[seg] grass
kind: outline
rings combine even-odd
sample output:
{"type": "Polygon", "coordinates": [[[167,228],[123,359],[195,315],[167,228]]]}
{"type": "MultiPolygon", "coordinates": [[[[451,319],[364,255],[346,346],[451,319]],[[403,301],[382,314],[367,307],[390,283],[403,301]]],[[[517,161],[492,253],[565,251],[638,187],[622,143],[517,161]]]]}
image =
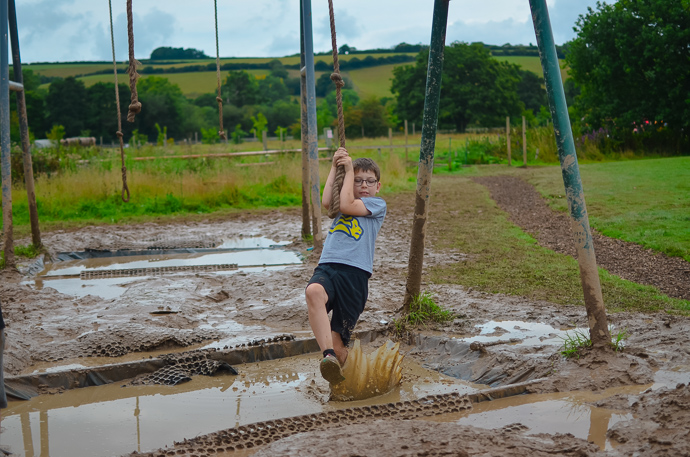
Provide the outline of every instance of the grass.
{"type": "Polygon", "coordinates": [[[379,97],[391,97],[393,96],[390,90],[391,86],[391,80],[393,77],[393,69],[398,66],[405,65],[409,65],[409,63],[404,64],[399,64],[385,65],[373,67],[354,70],[345,73],[352,81],[355,89],[362,99],[373,95],[379,97]]]}
{"type": "MultiPolygon", "coordinates": [[[[672,256],[679,256],[690,262],[690,174],[690,157],[634,160],[592,164],[584,163],[580,167],[591,226],[607,236],[635,243],[672,256]]],[[[560,170],[551,168],[542,168],[530,172],[529,180],[548,201],[554,209],[565,211],[567,207],[560,170]]]]}
{"type": "MultiPolygon", "coordinates": [[[[562,337],[563,343],[561,354],[567,358],[580,357],[582,350],[592,347],[592,341],[588,330],[577,329],[570,332],[566,332],[565,337],[562,337]]],[[[624,341],[629,337],[629,333],[627,329],[615,330],[612,325],[609,325],[609,330],[611,337],[610,347],[617,352],[622,351],[624,347],[624,341]]]]}
{"type": "Polygon", "coordinates": [[[443,308],[436,303],[434,299],[434,294],[429,292],[423,292],[415,296],[410,304],[410,312],[399,319],[393,319],[392,324],[396,335],[401,336],[410,332],[412,328],[420,326],[425,326],[430,323],[445,323],[453,320],[455,316],[453,312],[443,308]]]}
{"type": "MultiPolygon", "coordinates": [[[[577,262],[571,257],[556,253],[537,244],[536,240],[509,221],[506,215],[491,199],[487,190],[467,177],[454,176],[437,179],[432,188],[433,192],[428,231],[437,251],[452,251],[465,253],[469,256],[469,260],[428,268],[428,280],[440,284],[458,284],[487,292],[523,296],[533,300],[541,300],[567,305],[585,305],[577,262]]],[[[690,301],[668,298],[655,288],[623,280],[600,269],[600,275],[604,300],[608,310],[613,312],[626,310],[647,312],[661,310],[686,313],[690,311],[690,301]]]]}
{"type": "MultiPolygon", "coordinates": [[[[14,246],[14,254],[18,257],[33,258],[39,255],[43,251],[32,244],[27,245],[18,245],[14,246]]],[[[5,264],[4,251],[0,251],[0,269],[5,269],[5,264]]]]}
{"type": "MultiPolygon", "coordinates": [[[[494,59],[519,65],[525,70],[530,71],[542,77],[543,77],[543,71],[539,56],[494,56],[494,59]]],[[[564,60],[560,59],[559,62],[561,66],[561,74],[563,81],[569,77],[567,67],[564,69],[564,60]]]]}

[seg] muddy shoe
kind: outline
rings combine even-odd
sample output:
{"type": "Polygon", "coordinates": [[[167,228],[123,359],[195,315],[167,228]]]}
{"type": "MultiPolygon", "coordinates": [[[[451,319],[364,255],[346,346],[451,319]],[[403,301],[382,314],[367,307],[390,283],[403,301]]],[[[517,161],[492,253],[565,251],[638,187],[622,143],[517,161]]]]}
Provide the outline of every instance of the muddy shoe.
{"type": "Polygon", "coordinates": [[[323,358],[320,364],[320,370],[323,378],[327,380],[330,384],[337,384],[345,380],[345,377],[343,376],[340,364],[337,359],[337,358],[330,354],[323,358]]]}

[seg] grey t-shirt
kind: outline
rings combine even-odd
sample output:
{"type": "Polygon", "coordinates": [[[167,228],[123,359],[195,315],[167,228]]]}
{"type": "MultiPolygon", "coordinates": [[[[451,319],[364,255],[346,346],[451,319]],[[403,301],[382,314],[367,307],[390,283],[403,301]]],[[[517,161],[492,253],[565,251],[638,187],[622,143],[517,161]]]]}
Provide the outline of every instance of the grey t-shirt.
{"type": "Polygon", "coordinates": [[[341,213],[334,219],[326,238],[319,263],[338,263],[353,266],[366,271],[371,274],[373,270],[374,251],[376,238],[384,220],[387,208],[384,199],[377,197],[363,197],[362,201],[371,214],[367,216],[348,216],[341,213]]]}

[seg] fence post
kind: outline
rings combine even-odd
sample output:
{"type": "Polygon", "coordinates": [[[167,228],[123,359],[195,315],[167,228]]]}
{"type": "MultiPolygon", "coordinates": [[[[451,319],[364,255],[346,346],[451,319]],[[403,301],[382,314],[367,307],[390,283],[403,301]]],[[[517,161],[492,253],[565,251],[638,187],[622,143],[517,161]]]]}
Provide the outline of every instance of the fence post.
{"type": "Polygon", "coordinates": [[[414,121],[412,125],[413,136],[417,135],[416,134],[415,125],[414,121]]]}
{"type": "Polygon", "coordinates": [[[586,310],[589,324],[591,341],[595,348],[603,348],[612,342],[608,325],[591,233],[569,115],[562,82],[560,69],[547,8],[546,0],[529,0],[544,77],[547,94],[559,155],[567,200],[572,221],[571,226],[573,230],[586,310]]]}
{"type": "Polygon", "coordinates": [[[268,133],[265,129],[262,133],[262,140],[263,146],[265,151],[268,150],[268,133]]]}
{"type": "Polygon", "coordinates": [[[506,130],[507,144],[507,148],[508,166],[511,166],[511,150],[510,129],[510,117],[506,117],[506,130]]]}
{"type": "Polygon", "coordinates": [[[390,127],[388,128],[389,144],[391,149],[390,151],[392,154],[393,141],[392,132],[392,128],[390,127]]]}
{"type": "Polygon", "coordinates": [[[527,154],[526,133],[526,121],[525,116],[522,116],[522,129],[523,151],[523,166],[527,168],[527,154]]]}
{"type": "Polygon", "coordinates": [[[408,158],[408,122],[406,118],[404,121],[405,145],[405,166],[407,166],[408,158]]]}
{"type": "Polygon", "coordinates": [[[197,144],[198,144],[198,132],[195,131],[194,136],[194,143],[197,144]]]}
{"type": "Polygon", "coordinates": [[[431,178],[433,173],[434,155],[441,87],[441,81],[448,14],[449,0],[434,0],[434,6],[431,39],[429,54],[425,97],[420,155],[417,179],[416,200],[413,219],[407,281],[404,299],[404,312],[409,314],[411,301],[420,294],[424,248],[426,233],[426,224],[430,194],[431,178]]]}

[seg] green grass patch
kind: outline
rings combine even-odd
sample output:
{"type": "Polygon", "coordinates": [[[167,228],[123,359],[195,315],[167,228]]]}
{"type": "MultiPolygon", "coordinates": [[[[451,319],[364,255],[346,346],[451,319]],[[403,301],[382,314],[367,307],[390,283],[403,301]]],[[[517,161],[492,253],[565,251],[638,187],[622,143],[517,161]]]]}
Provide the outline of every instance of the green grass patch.
{"type": "Polygon", "coordinates": [[[411,303],[409,312],[400,318],[392,321],[395,334],[400,337],[410,332],[413,327],[426,326],[431,323],[445,323],[453,320],[455,316],[453,312],[442,307],[435,302],[433,293],[429,292],[423,292],[414,297],[411,303]]]}
{"type": "MultiPolygon", "coordinates": [[[[27,245],[16,245],[14,248],[14,252],[15,256],[27,258],[31,259],[39,255],[42,251],[36,247],[32,243],[27,245]]],[[[0,269],[5,269],[5,264],[4,251],[0,251],[0,269]]]]}
{"type": "MultiPolygon", "coordinates": [[[[690,262],[690,157],[635,160],[586,164],[580,165],[582,179],[591,226],[607,236],[635,243],[672,256],[679,256],[690,262]]],[[[554,209],[566,211],[567,207],[560,170],[557,166],[531,170],[528,179],[547,200],[554,209]]]]}
{"type": "MultiPolygon", "coordinates": [[[[543,77],[543,71],[539,56],[493,56],[494,59],[501,61],[507,61],[505,62],[516,64],[520,66],[525,70],[530,71],[542,77],[543,77]]],[[[559,62],[561,69],[561,74],[563,81],[569,77],[568,73],[568,69],[565,65],[565,61],[561,58],[559,62]]]]}
{"type": "Polygon", "coordinates": [[[394,97],[390,90],[391,86],[391,80],[393,76],[393,69],[398,66],[405,65],[409,65],[410,63],[385,65],[354,70],[349,71],[344,74],[352,80],[355,89],[362,99],[370,96],[385,97],[394,97]]]}
{"type": "MultiPolygon", "coordinates": [[[[429,232],[438,251],[451,250],[468,254],[468,260],[441,266],[430,267],[428,271],[429,280],[438,283],[458,284],[488,292],[515,295],[567,305],[584,305],[578,265],[575,259],[539,246],[535,240],[509,221],[506,216],[491,199],[487,189],[465,177],[448,177],[436,180],[432,201],[454,203],[449,207],[439,204],[431,208],[429,232]]],[[[665,310],[687,313],[690,309],[690,301],[674,299],[661,294],[656,288],[623,280],[600,269],[600,276],[605,305],[609,311],[648,311],[665,310]]]]}

